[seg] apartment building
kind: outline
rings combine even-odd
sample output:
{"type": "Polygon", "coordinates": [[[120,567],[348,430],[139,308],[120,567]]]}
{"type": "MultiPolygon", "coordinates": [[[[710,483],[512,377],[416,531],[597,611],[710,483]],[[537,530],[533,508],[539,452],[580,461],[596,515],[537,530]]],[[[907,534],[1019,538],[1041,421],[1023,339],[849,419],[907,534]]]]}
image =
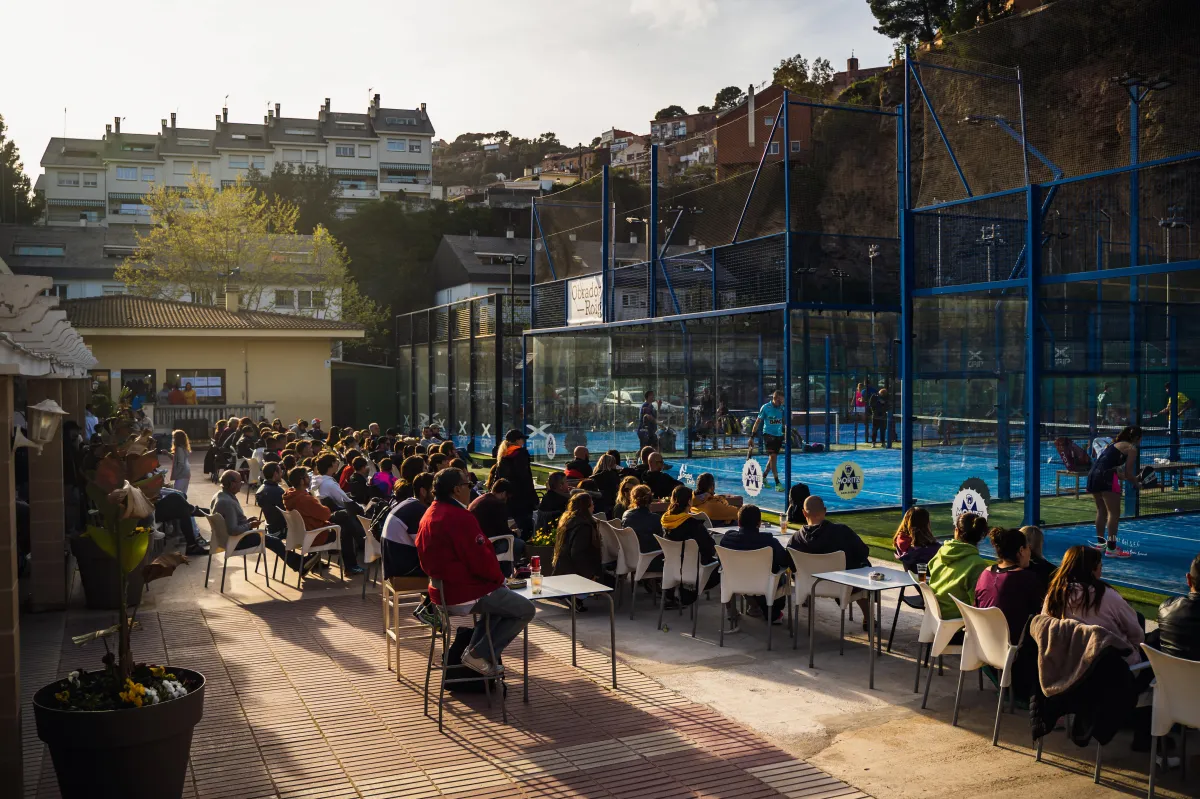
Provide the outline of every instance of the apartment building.
{"type": "Polygon", "coordinates": [[[338,180],[343,201],[338,213],[352,214],[360,204],[403,192],[403,199],[420,205],[442,196],[433,182],[432,147],[434,130],[424,103],[414,109],[383,108],[380,94],[375,94],[365,113],[334,112],[327,97],[314,118],[282,117],[279,103],[258,123],[229,122],[228,108],[216,115],[213,129],[177,127],[175,112],[163,121],[157,134],[123,132],[117,116],[100,139],[52,138],[40,162],[44,171],[34,186],[46,200],[45,222],[49,225],[80,225],[147,224],[150,220],[142,198],[153,185],[184,186],[194,169],[226,187],[253,168],[268,173],[279,163],[325,166],[338,180]]]}

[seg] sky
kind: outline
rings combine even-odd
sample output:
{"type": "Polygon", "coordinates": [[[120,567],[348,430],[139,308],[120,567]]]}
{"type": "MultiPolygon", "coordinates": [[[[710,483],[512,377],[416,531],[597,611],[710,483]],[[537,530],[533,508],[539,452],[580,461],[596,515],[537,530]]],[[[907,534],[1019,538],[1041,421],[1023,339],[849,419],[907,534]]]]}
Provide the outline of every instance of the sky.
{"type": "Polygon", "coordinates": [[[326,96],[335,111],[365,112],[371,94],[380,93],[383,107],[413,108],[424,101],[439,137],[450,141],[460,133],[505,130],[524,137],[554,130],[564,144],[587,143],[611,126],[645,133],[656,110],[674,103],[692,112],[724,86],[762,83],[782,58],[801,52],[806,58],[825,57],[840,71],[853,50],[863,68],[886,63],[893,47],[876,31],[866,0],[435,0],[344,0],[332,3],[266,0],[149,0],[132,8],[80,0],[10,3],[5,10],[7,79],[0,84],[0,110],[32,178],[41,172],[38,164],[51,135],[98,139],[115,116],[123,117],[123,131],[154,133],[173,110],[181,127],[211,127],[227,96],[231,121],[256,122],[277,102],[284,116],[314,117],[326,96]]]}

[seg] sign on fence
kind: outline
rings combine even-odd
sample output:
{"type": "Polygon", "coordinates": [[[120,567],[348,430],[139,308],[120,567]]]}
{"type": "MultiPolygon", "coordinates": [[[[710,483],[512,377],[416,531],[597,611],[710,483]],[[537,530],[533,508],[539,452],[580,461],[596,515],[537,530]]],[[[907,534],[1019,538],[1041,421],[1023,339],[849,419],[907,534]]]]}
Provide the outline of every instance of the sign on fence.
{"type": "Polygon", "coordinates": [[[603,311],[603,284],[602,275],[596,274],[573,279],[568,282],[568,297],[567,322],[568,326],[587,324],[598,324],[604,322],[603,311]]]}

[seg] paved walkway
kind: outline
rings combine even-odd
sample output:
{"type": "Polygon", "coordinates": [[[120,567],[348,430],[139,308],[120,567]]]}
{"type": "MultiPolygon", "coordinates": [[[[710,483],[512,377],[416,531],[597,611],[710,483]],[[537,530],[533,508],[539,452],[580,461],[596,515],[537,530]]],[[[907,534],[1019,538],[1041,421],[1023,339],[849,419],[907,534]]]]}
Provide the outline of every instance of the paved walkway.
{"type": "MultiPolygon", "coordinates": [[[[511,679],[508,726],[501,722],[499,706],[488,709],[483,695],[447,699],[445,735],[438,732],[435,711],[427,718],[422,707],[425,647],[419,642],[401,651],[401,682],[386,666],[379,599],[323,593],[313,599],[236,604],[230,601],[143,611],[133,645],[139,659],[186,665],[206,674],[205,716],[196,731],[185,796],[209,799],[376,797],[730,797],[861,797],[866,795],[797,759],[707,707],[689,701],[622,663],[618,667],[618,691],[611,690],[608,653],[579,648],[579,668],[570,666],[570,637],[538,621],[530,629],[531,702],[523,704],[519,679],[511,679]]],[[[105,623],[106,614],[78,610],[66,616],[23,617],[24,684],[30,689],[99,656],[91,647],[77,651],[69,637],[105,623]]],[[[27,797],[57,797],[53,770],[26,715],[27,797]]],[[[513,645],[510,669],[518,667],[519,641],[513,645]]]]}

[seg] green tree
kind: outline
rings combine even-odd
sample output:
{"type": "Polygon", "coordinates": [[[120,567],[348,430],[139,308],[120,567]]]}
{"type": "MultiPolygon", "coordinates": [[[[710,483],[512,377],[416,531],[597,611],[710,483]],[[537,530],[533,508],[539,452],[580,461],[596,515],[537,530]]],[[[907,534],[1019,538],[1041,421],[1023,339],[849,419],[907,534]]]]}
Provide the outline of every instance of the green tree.
{"type": "Polygon", "coordinates": [[[340,204],[340,189],[336,178],[324,166],[283,163],[276,163],[270,175],[251,168],[246,179],[248,184],[262,193],[270,201],[294,205],[299,210],[295,226],[298,233],[311,234],[318,227],[331,225],[340,204]]]}
{"type": "Polygon", "coordinates": [[[955,0],[867,0],[873,14],[879,23],[874,28],[877,32],[906,44],[933,41],[939,29],[949,24],[955,5],[955,0]]]}
{"type": "Polygon", "coordinates": [[[655,121],[686,116],[687,114],[684,108],[678,105],[670,105],[658,111],[654,117],[655,121]]]}
{"type": "Polygon", "coordinates": [[[781,86],[794,93],[818,100],[826,98],[833,80],[834,71],[828,59],[816,58],[811,63],[799,53],[789,58],[783,59],[773,71],[773,83],[781,86]]]}
{"type": "Polygon", "coordinates": [[[0,222],[12,222],[22,224],[32,223],[40,217],[43,203],[41,198],[33,193],[29,177],[25,174],[19,151],[15,143],[6,136],[7,127],[1,114],[0,116],[0,222]]]}
{"type": "Polygon", "coordinates": [[[736,106],[743,96],[743,90],[735,86],[729,86],[718,91],[714,99],[713,110],[719,112],[732,107],[736,106]]]}
{"type": "Polygon", "coordinates": [[[709,113],[713,111],[712,107],[705,105],[700,105],[697,109],[697,113],[709,113]]]}

